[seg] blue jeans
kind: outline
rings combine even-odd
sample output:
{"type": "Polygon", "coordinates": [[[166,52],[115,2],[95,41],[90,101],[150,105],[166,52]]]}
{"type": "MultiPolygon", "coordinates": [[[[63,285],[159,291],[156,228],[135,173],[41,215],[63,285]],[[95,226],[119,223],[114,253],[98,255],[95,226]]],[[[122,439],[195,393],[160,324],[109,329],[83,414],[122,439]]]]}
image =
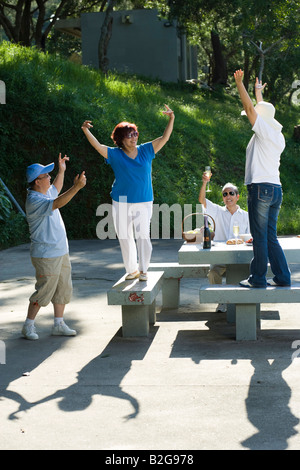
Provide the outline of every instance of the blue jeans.
{"type": "Polygon", "coordinates": [[[277,239],[277,222],[282,200],[282,191],[281,186],[268,183],[256,183],[247,186],[248,192],[248,209],[251,234],[253,238],[253,252],[254,256],[250,265],[250,275],[248,280],[253,286],[260,287],[266,287],[267,283],[266,278],[268,259],[274,276],[274,281],[280,285],[291,285],[291,274],[283,251],[277,239]]]}

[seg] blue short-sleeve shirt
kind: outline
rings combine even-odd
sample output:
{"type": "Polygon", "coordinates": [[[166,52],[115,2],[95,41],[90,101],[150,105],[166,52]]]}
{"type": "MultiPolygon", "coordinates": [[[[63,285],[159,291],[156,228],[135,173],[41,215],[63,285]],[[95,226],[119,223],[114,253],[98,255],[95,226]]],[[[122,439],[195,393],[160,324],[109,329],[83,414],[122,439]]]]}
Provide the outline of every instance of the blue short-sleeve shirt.
{"type": "Polygon", "coordinates": [[[108,147],[108,156],[106,161],[113,169],[115,177],[112,187],[111,195],[112,199],[118,202],[124,202],[124,198],[126,198],[126,202],[130,203],[145,202],[153,201],[152,172],[152,161],[155,157],[152,141],[138,146],[137,147],[138,153],[135,159],[129,158],[121,148],[108,147]]]}
{"type": "Polygon", "coordinates": [[[59,209],[52,210],[54,200],[59,195],[56,187],[52,185],[45,195],[39,192],[29,189],[26,201],[26,214],[29,227],[31,242],[31,246],[30,253],[32,257],[45,258],[51,258],[65,255],[69,250],[65,227],[59,209]]]}

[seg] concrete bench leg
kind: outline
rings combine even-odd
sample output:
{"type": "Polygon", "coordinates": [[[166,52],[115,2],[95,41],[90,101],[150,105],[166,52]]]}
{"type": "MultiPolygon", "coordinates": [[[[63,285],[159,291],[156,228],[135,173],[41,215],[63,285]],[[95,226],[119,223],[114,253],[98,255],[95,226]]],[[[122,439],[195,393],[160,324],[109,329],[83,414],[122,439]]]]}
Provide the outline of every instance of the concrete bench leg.
{"type": "MultiPolygon", "coordinates": [[[[231,264],[233,265],[227,265],[226,272],[226,284],[238,285],[241,280],[248,278],[249,274],[249,265],[231,264]]],[[[230,323],[235,323],[236,319],[236,309],[235,304],[227,304],[227,321],[230,323]]]]}
{"type": "Polygon", "coordinates": [[[149,321],[149,323],[154,325],[156,322],[156,300],[154,300],[152,304],[148,307],[149,321]]]}
{"type": "Polygon", "coordinates": [[[124,305],[122,308],[122,333],[123,337],[148,336],[149,332],[149,306],[145,305],[140,305],[128,306],[124,305]]]}
{"type": "Polygon", "coordinates": [[[163,285],[162,288],[162,298],[163,308],[172,308],[176,309],[179,307],[180,287],[180,279],[176,278],[174,279],[164,279],[163,285]]]}
{"type": "Polygon", "coordinates": [[[261,323],[260,308],[260,304],[256,304],[256,320],[257,328],[260,329],[261,329],[261,323]]]}
{"type": "Polygon", "coordinates": [[[257,338],[256,332],[257,322],[257,304],[236,304],[236,340],[256,340],[257,338]]]}
{"type": "MultiPolygon", "coordinates": [[[[227,304],[227,322],[230,323],[235,323],[236,321],[236,305],[234,304],[227,304]]],[[[260,330],[261,321],[260,323],[260,304],[256,304],[256,314],[257,326],[260,330]]]]}
{"type": "Polygon", "coordinates": [[[235,304],[227,304],[227,310],[226,314],[227,322],[230,323],[235,323],[236,319],[236,308],[235,304]]]}

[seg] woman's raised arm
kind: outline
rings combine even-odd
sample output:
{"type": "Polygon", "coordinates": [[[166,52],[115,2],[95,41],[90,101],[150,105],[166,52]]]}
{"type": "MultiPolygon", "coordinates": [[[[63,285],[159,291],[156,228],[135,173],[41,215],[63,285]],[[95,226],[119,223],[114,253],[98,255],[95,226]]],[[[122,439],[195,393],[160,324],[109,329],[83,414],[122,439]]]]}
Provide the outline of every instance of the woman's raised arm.
{"type": "Polygon", "coordinates": [[[90,130],[90,128],[94,127],[92,125],[92,121],[85,120],[81,127],[88,140],[93,147],[105,158],[107,159],[107,146],[104,145],[99,142],[93,135],[90,130]]]}

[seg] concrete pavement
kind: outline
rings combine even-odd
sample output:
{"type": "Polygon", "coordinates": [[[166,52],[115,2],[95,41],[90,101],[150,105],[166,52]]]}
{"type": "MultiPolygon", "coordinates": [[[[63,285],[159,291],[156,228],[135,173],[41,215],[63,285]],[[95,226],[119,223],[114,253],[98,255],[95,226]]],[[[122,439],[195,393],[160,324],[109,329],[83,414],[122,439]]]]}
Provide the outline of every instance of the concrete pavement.
{"type": "MultiPolygon", "coordinates": [[[[226,323],[226,314],[214,313],[215,305],[199,305],[198,292],[199,280],[182,280],[181,309],[161,311],[147,338],[122,338],[121,333],[121,311],[119,306],[107,306],[106,291],[124,272],[118,242],[113,240],[70,241],[74,291],[73,300],[66,308],[65,321],[79,332],[75,338],[54,337],[50,336],[53,319],[52,306],[43,308],[36,321],[40,340],[33,342],[21,338],[20,331],[26,315],[28,299],[34,288],[34,272],[30,262],[29,245],[23,245],[0,252],[0,363],[0,404],[0,449],[103,449],[108,451],[129,450],[264,449],[300,449],[300,379],[300,331],[299,304],[262,305],[262,329],[256,342],[238,342],[234,340],[235,327],[226,323]]],[[[181,240],[153,240],[153,261],[176,261],[181,240]]],[[[300,266],[291,266],[294,280],[300,281],[300,266]]]]}

